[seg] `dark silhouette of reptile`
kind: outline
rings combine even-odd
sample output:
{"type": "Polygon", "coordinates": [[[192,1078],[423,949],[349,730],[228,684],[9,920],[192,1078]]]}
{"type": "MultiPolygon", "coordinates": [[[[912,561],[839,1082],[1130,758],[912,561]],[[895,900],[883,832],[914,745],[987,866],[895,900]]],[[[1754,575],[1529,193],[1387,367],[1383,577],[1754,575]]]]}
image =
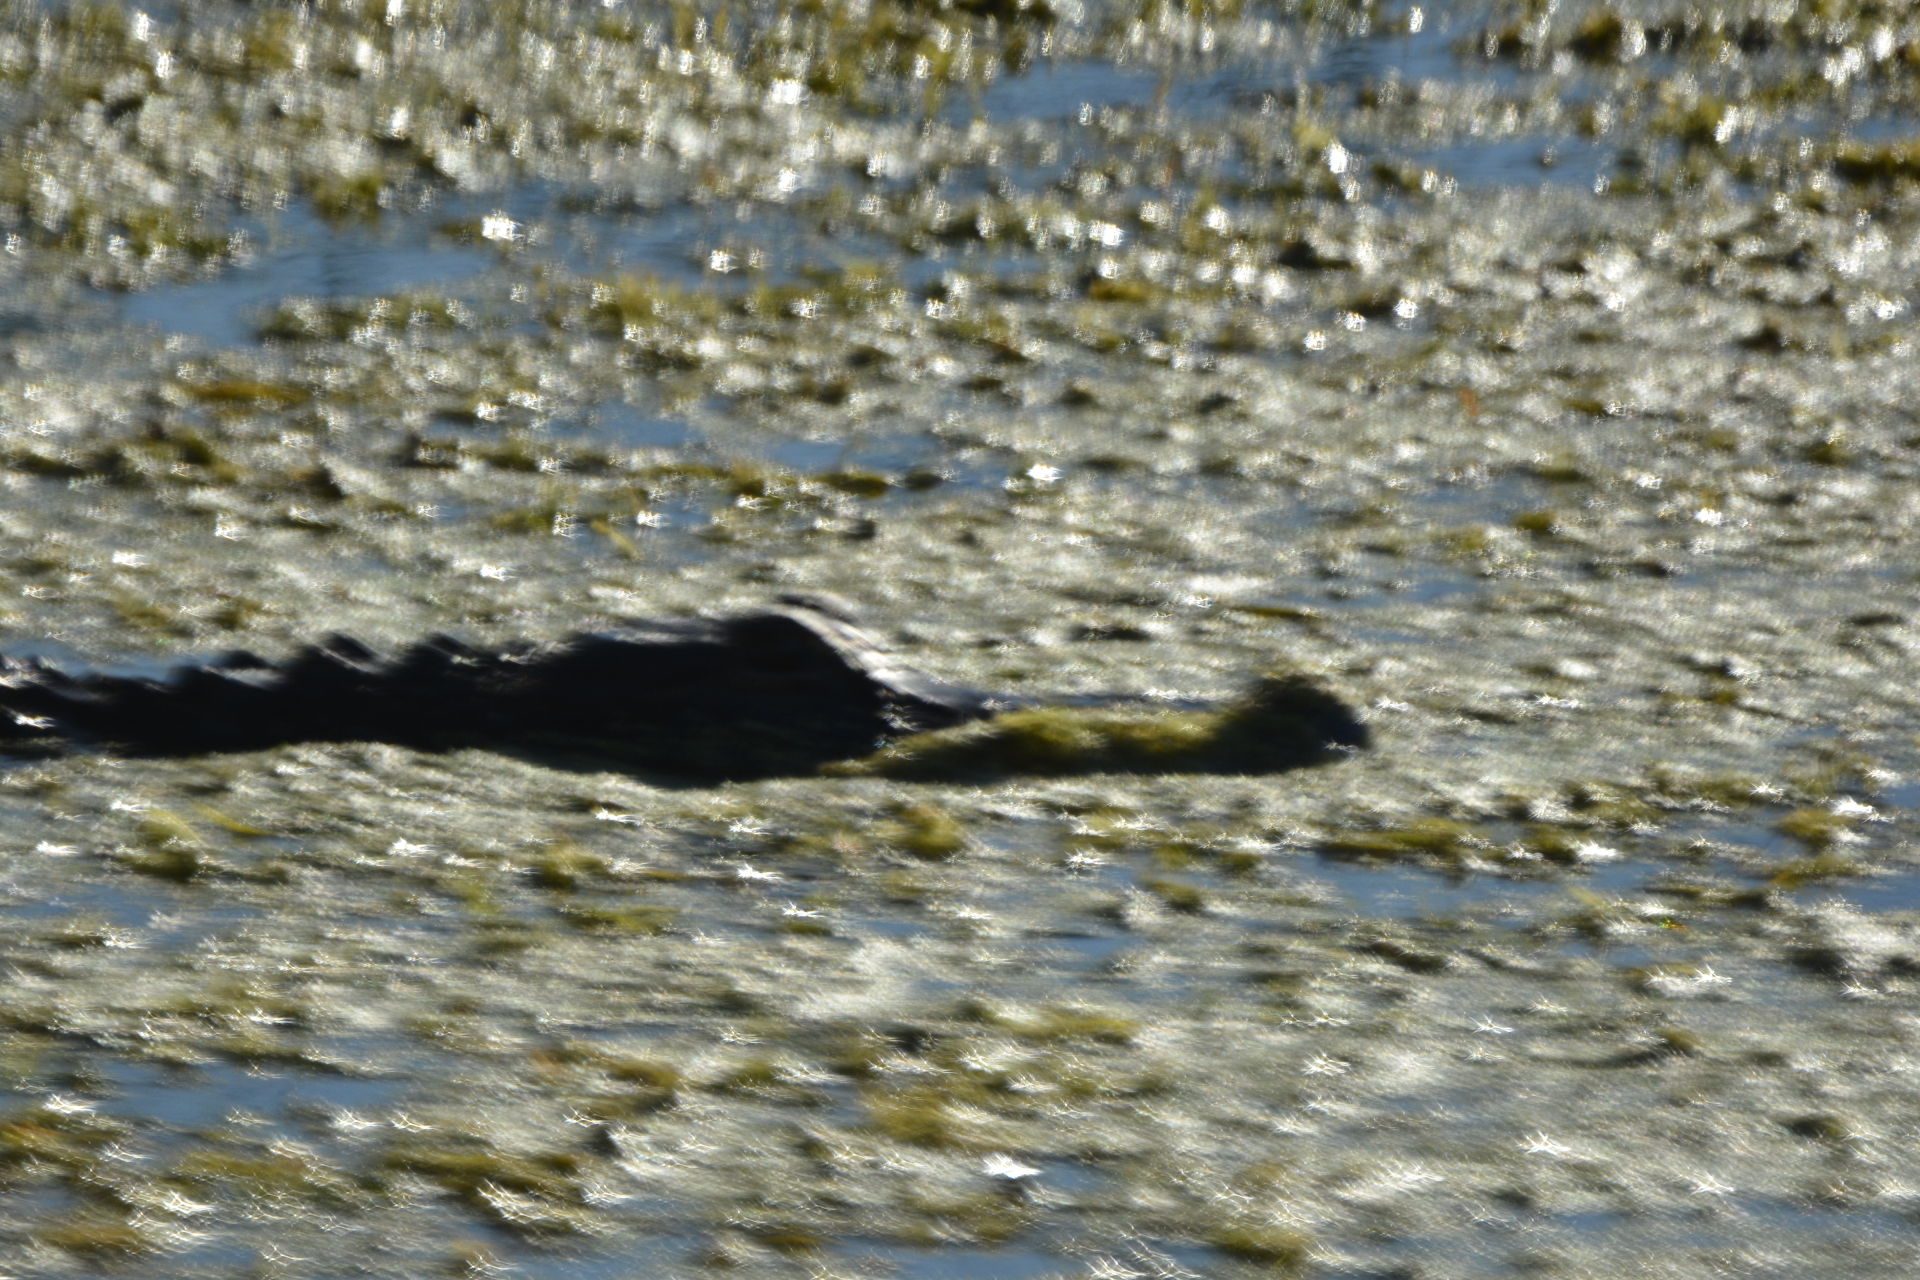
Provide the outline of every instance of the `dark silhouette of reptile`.
{"type": "MultiPolygon", "coordinates": [[[[808,774],[826,763],[865,755],[890,739],[1039,705],[1035,699],[998,697],[955,686],[897,664],[833,602],[785,596],[765,612],[724,619],[645,622],[577,636],[559,644],[489,653],[437,636],[388,659],[346,636],[334,636],[276,665],[243,650],[174,670],[164,679],[108,674],[71,674],[41,659],[0,658],[0,751],[43,753],[89,742],[137,755],[176,756],[251,750],[308,741],[374,741],[427,750],[478,747],[531,755],[555,763],[616,768],[706,782],[808,774]]],[[[1312,763],[1326,746],[1365,746],[1367,730],[1336,700],[1322,694],[1297,763],[1312,763]]]]}

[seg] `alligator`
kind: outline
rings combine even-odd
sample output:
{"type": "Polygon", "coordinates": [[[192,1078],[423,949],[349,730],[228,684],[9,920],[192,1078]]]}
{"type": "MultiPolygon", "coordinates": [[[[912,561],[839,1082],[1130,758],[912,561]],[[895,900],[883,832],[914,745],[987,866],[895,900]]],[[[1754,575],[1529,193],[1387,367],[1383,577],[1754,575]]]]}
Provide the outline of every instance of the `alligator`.
{"type": "MultiPolygon", "coordinates": [[[[951,684],[897,663],[836,601],[786,595],[764,611],[735,617],[635,622],[549,644],[487,651],[438,635],[388,658],[349,636],[335,635],[276,664],[243,649],[174,669],[162,678],[106,673],[71,673],[41,658],[0,658],[0,753],[45,754],[91,745],[132,755],[182,756],[259,750],[292,743],[372,741],[431,751],[475,747],[527,755],[549,762],[713,782],[811,774],[831,763],[864,756],[892,741],[1040,706],[1040,699],[999,696],[951,684]]],[[[1324,698],[1297,763],[1311,763],[1322,750],[1366,745],[1366,728],[1332,698],[1324,698]]],[[[1088,706],[1127,699],[1077,699],[1088,706]]]]}

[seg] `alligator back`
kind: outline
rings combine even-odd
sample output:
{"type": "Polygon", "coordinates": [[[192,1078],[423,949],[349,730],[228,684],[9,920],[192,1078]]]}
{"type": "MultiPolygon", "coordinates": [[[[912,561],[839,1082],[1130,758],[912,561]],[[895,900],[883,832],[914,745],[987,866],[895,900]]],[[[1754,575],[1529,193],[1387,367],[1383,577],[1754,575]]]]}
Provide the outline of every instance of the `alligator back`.
{"type": "Polygon", "coordinates": [[[988,699],[893,664],[856,625],[819,607],[794,600],[766,612],[728,619],[654,622],[580,635],[555,645],[485,653],[448,637],[434,637],[389,659],[345,635],[332,637],[276,665],[244,651],[177,669],[164,679],[69,674],[43,661],[0,660],[0,737],[21,745],[96,742],[139,754],[173,755],[252,750],[298,741],[378,741],[431,750],[475,746],[713,781],[808,773],[823,763],[865,753],[893,734],[949,725],[984,714],[988,699]]]}

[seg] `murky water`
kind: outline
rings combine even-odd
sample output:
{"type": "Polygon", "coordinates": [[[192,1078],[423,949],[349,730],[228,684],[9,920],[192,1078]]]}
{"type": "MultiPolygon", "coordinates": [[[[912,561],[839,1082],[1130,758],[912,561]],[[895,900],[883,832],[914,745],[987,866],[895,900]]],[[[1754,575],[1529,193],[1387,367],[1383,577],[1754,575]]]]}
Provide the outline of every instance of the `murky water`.
{"type": "Polygon", "coordinates": [[[1148,773],[922,778],[906,767],[706,789],[494,754],[343,744],[171,761],[89,748],[0,767],[0,1271],[16,1276],[889,1275],[927,1280],[1224,1276],[1908,1275],[1916,1237],[1914,974],[1920,970],[1913,538],[1920,463],[1912,320],[1920,273],[1920,26],[1898,9],[1141,4],[328,4],[0,8],[0,652],[143,675],[240,645],[275,657],[335,629],[387,646],[447,630],[481,644],[552,639],[628,617],[746,611],[790,590],[837,592],[912,664],[1024,698],[1124,694],[1176,714],[1220,703],[1275,666],[1308,673],[1364,711],[1375,745],[1335,764],[1271,775],[1148,773]]]}

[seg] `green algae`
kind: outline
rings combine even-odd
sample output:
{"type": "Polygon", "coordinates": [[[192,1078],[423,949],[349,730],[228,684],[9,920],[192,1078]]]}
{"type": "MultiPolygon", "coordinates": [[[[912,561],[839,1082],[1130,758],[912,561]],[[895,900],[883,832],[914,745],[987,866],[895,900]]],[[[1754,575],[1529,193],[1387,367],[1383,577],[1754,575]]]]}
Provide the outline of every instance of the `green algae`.
{"type": "Polygon", "coordinates": [[[196,832],[179,816],[165,810],[155,810],[142,818],[138,826],[138,837],[148,848],[141,852],[129,852],[121,856],[122,864],[141,874],[181,882],[192,880],[210,868],[209,850],[196,832]]]}
{"type": "Polygon", "coordinates": [[[93,662],[250,646],[275,656],[334,628],[393,645],[450,627],[485,644],[547,640],[626,617],[748,610],[783,590],[842,590],[913,665],[984,688],[1141,695],[1139,709],[1021,711],[829,777],[680,791],[480,754],[297,746],[210,764],[83,756],[13,766],[0,789],[9,824],[0,1063],[10,1089],[0,1160],[20,1221],[0,1228],[6,1270],[123,1266],[111,1238],[215,1274],[228,1243],[387,1269],[625,1266],[835,1267],[864,1240],[1042,1251],[1071,1275],[1188,1270],[1767,1270],[1894,1277],[1910,1270],[1899,1132],[1914,951],[1905,913],[1834,902],[1900,900],[1912,829],[1892,775],[1911,773],[1908,439],[1911,191],[1900,134],[1855,138],[1825,119],[1885,119],[1913,99],[1911,24],[1861,5],[1692,15],[1631,4],[1412,16],[1358,5],[873,6],[466,9],[408,4],[152,16],[105,5],[0,21],[0,74],[27,107],[0,147],[10,297],[133,288],[234,270],[317,212],[348,238],[418,228],[491,264],[470,287],[350,282],[353,296],[271,299],[246,324],[263,343],[214,353],[176,335],[8,329],[0,397],[0,573],[9,643],[53,638],[93,662]],[[1224,712],[1151,711],[1156,695],[1212,702],[1277,660],[1331,673],[1374,731],[1372,752],[1312,770],[1224,712]],[[1092,47],[1168,93],[1135,104],[1062,80],[1057,121],[1009,119],[994,88],[1051,48],[1056,76],[1092,47]],[[1456,182],[1449,147],[1560,154],[1557,187],[1456,182]],[[686,446],[575,438],[606,405],[685,428],[686,446]],[[555,241],[662,225],[668,256],[611,262],[555,241]],[[1312,41],[1341,39],[1386,71],[1321,81],[1312,41]],[[1214,116],[1181,96],[1204,73],[1235,109],[1214,116]],[[1455,75],[1389,65],[1455,46],[1455,75]],[[147,1089],[212,1110],[174,1124],[147,1089]]]}
{"type": "Polygon", "coordinates": [[[160,1244],[127,1217],[104,1211],[78,1213],[35,1232],[37,1243],[89,1260],[108,1261],[150,1253],[158,1249],[160,1244]]]}
{"type": "Polygon", "coordinates": [[[100,1152],[125,1134],[124,1127],[81,1112],[64,1112],[42,1106],[12,1109],[0,1121],[0,1164],[16,1176],[43,1167],[67,1175],[85,1174],[100,1158],[100,1152]]]}
{"type": "Polygon", "coordinates": [[[670,928],[677,913],[673,908],[653,905],[625,903],[616,905],[569,904],[560,908],[560,913],[573,928],[594,933],[641,935],[659,934],[670,928]]]}
{"type": "Polygon", "coordinates": [[[1293,1271],[1303,1266],[1309,1257],[1310,1237],[1299,1231],[1256,1223],[1251,1225],[1230,1227],[1219,1231],[1211,1240],[1213,1246],[1229,1256],[1265,1266],[1293,1271]]]}
{"type": "Polygon", "coordinates": [[[381,1167],[389,1177],[402,1174],[423,1178],[447,1190],[481,1214],[503,1226],[536,1234],[579,1230],[584,1224],[577,1207],[581,1191],[580,1176],[589,1158],[579,1153],[554,1151],[519,1154],[499,1150],[481,1141],[461,1142],[455,1137],[393,1144],[382,1154],[381,1167]]]}
{"type": "Polygon", "coordinates": [[[891,841],[916,858],[929,861],[940,861],[954,857],[965,850],[968,842],[965,830],[950,814],[938,808],[924,805],[903,805],[895,817],[891,841]]]}
{"type": "Polygon", "coordinates": [[[1060,1007],[1031,1010],[1001,1007],[982,1001],[967,1001],[958,1013],[961,1018],[1004,1030],[1022,1039],[1037,1041],[1084,1038],[1110,1045],[1128,1045],[1139,1030],[1138,1024],[1129,1020],[1100,1012],[1060,1007]]]}
{"type": "Polygon", "coordinates": [[[235,1149],[207,1148],[189,1152],[172,1167],[170,1175],[194,1186],[200,1191],[217,1195],[238,1194],[269,1202],[292,1202],[349,1210],[363,1204],[367,1189],[342,1173],[314,1160],[311,1154],[235,1149]]]}
{"type": "Polygon", "coordinates": [[[1773,886],[1785,889],[1794,889],[1810,884],[1818,884],[1860,875],[1865,871],[1861,863],[1845,856],[1831,853],[1818,853],[1813,856],[1790,860],[1774,873],[1768,883],[1773,886]]]}
{"type": "Polygon", "coordinates": [[[570,893],[589,881],[607,876],[609,866],[605,859],[587,851],[568,841],[551,841],[531,859],[527,872],[530,879],[540,887],[558,892],[570,893]]]}
{"type": "Polygon", "coordinates": [[[1469,824],[1445,818],[1423,818],[1404,825],[1367,830],[1344,831],[1328,835],[1321,846],[1334,856],[1395,859],[1415,857],[1434,857],[1449,861],[1466,858],[1488,845],[1469,824]]]}
{"type": "Polygon", "coordinates": [[[1172,910],[1196,914],[1205,909],[1207,899],[1204,890],[1199,887],[1183,881],[1162,877],[1145,878],[1140,886],[1153,894],[1172,910]]]}
{"type": "Polygon", "coordinates": [[[1840,841],[1855,825],[1855,819],[1847,813],[1821,808],[1804,808],[1795,810],[1778,820],[1776,827],[1781,833],[1801,842],[1817,853],[1828,849],[1840,841]]]}

